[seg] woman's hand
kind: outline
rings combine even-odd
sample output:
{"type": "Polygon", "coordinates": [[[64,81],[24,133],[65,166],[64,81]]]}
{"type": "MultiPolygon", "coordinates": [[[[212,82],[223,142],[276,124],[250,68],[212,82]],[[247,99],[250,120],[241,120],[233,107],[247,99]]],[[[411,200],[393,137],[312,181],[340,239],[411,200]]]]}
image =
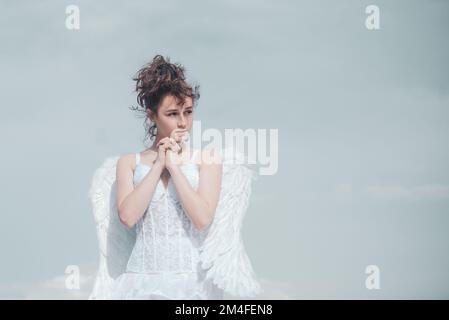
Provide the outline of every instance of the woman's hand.
{"type": "Polygon", "coordinates": [[[186,129],[176,129],[171,132],[170,137],[163,138],[157,143],[156,147],[158,148],[158,155],[155,164],[162,167],[162,169],[168,168],[166,169],[172,168],[181,164],[182,160],[180,154],[182,150],[181,146],[188,137],[189,133],[186,129]]]}
{"type": "Polygon", "coordinates": [[[166,151],[169,147],[172,142],[171,141],[169,137],[164,137],[166,138],[161,139],[156,146],[158,150],[158,154],[156,159],[155,161],[155,165],[159,166],[163,169],[167,168],[166,167],[166,151]]]}
{"type": "Polygon", "coordinates": [[[181,151],[182,153],[182,144],[188,136],[188,131],[185,129],[176,129],[171,132],[169,145],[166,151],[166,166],[168,170],[176,166],[179,166],[182,162],[181,151]]]}
{"type": "Polygon", "coordinates": [[[182,145],[187,138],[188,138],[189,134],[188,130],[184,129],[175,129],[171,132],[170,137],[171,139],[172,137],[175,141],[177,143],[181,145],[182,145]]]}
{"type": "Polygon", "coordinates": [[[177,143],[176,142],[174,138],[170,138],[168,147],[166,151],[166,167],[167,169],[171,169],[177,166],[181,165],[182,161],[181,152],[181,146],[177,143]]]}

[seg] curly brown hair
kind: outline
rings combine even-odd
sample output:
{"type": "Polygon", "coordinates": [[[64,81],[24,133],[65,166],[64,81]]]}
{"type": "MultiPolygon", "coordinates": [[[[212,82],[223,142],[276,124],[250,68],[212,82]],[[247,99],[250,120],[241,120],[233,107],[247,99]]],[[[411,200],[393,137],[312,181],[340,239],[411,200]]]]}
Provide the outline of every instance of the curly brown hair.
{"type": "Polygon", "coordinates": [[[157,114],[160,104],[164,98],[169,95],[173,96],[177,104],[182,104],[188,96],[191,98],[195,107],[200,97],[199,88],[197,84],[193,87],[187,82],[184,74],[185,70],[184,66],[176,63],[170,63],[170,58],[165,58],[161,55],[156,55],[151,62],[141,68],[133,79],[136,83],[135,91],[137,92],[137,107],[131,107],[131,110],[143,113],[145,118],[144,125],[146,134],[144,139],[144,143],[148,137],[152,140],[156,137],[156,125],[149,119],[147,110],[150,110],[157,114]]]}

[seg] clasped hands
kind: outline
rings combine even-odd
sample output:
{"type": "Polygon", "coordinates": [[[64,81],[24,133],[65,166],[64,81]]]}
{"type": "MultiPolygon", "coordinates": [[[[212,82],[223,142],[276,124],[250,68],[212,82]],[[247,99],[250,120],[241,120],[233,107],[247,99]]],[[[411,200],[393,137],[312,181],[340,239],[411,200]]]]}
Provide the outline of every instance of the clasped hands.
{"type": "Polygon", "coordinates": [[[182,158],[181,154],[182,148],[181,146],[187,137],[189,133],[186,129],[176,129],[172,131],[169,137],[162,138],[157,144],[156,146],[158,153],[155,163],[159,165],[164,169],[166,168],[169,170],[173,168],[182,164],[182,158]]]}

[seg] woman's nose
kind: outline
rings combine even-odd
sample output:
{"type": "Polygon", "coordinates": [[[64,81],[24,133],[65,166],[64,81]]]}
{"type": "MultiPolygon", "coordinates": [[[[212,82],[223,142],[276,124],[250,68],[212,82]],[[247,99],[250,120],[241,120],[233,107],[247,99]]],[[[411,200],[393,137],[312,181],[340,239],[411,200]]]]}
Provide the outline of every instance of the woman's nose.
{"type": "Polygon", "coordinates": [[[181,118],[179,122],[178,123],[178,127],[181,128],[185,128],[186,124],[186,122],[183,116],[181,116],[181,118]]]}

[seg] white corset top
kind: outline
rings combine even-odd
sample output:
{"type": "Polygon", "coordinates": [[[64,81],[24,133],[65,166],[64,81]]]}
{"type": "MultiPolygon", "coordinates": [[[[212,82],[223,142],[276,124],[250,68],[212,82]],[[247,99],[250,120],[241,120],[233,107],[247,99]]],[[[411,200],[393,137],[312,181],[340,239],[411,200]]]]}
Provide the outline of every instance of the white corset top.
{"type": "MultiPolygon", "coordinates": [[[[199,247],[206,236],[203,230],[198,230],[194,225],[183,209],[176,190],[171,178],[170,178],[166,189],[161,179],[159,180],[150,203],[142,218],[136,223],[136,242],[127,265],[127,272],[147,273],[164,272],[199,272],[199,247]]],[[[179,166],[193,188],[197,190],[199,182],[199,173],[198,166],[194,161],[197,150],[195,150],[189,162],[179,166]]],[[[134,186],[140,183],[150,170],[152,166],[140,163],[140,153],[136,153],[136,167],[134,173],[134,186]]]]}

